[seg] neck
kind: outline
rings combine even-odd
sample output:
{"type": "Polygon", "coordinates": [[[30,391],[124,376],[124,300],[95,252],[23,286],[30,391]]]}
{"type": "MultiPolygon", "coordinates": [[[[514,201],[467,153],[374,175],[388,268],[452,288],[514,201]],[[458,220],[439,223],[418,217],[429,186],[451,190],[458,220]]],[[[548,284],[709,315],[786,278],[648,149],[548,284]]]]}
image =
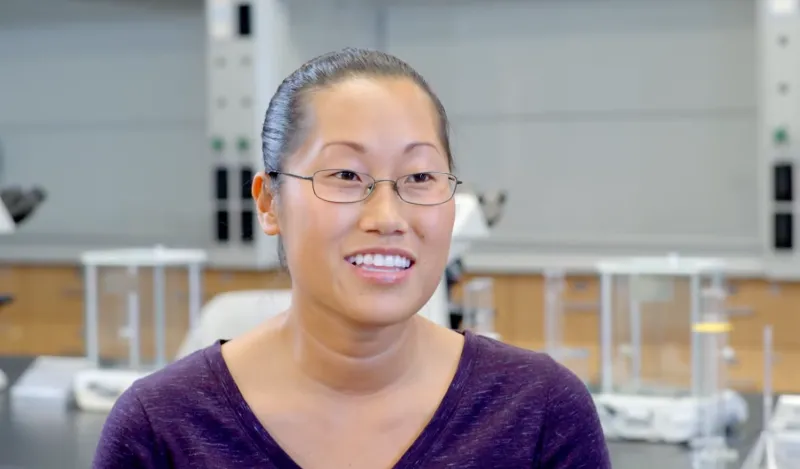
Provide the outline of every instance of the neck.
{"type": "Polygon", "coordinates": [[[421,324],[416,317],[403,323],[386,327],[370,327],[359,325],[326,311],[320,311],[321,306],[294,303],[283,326],[282,335],[289,347],[292,360],[303,374],[317,384],[339,394],[367,396],[378,394],[389,389],[409,376],[417,359],[417,347],[421,324]]]}

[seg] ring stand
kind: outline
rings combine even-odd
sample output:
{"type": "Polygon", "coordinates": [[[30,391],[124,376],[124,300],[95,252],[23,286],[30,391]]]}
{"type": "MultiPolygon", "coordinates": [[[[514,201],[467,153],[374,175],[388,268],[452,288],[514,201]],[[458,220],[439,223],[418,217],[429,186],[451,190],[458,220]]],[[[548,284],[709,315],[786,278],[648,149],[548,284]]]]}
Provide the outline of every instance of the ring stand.
{"type": "Polygon", "coordinates": [[[763,338],[764,356],[763,419],[763,428],[755,444],[751,449],[740,469],[792,469],[800,467],[800,395],[784,395],[779,397],[776,406],[774,395],[772,377],[772,370],[774,362],[773,353],[773,333],[772,326],[766,326],[764,330],[763,338]]]}

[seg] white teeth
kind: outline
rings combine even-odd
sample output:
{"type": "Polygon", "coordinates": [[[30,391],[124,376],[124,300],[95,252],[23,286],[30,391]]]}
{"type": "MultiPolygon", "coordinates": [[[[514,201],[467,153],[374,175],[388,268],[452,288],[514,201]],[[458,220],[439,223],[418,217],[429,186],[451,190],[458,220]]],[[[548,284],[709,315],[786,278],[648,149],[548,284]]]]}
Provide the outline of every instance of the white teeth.
{"type": "Polygon", "coordinates": [[[409,258],[399,255],[371,254],[358,254],[347,258],[347,261],[355,265],[373,266],[376,267],[402,269],[409,268],[412,262],[409,258]]]}

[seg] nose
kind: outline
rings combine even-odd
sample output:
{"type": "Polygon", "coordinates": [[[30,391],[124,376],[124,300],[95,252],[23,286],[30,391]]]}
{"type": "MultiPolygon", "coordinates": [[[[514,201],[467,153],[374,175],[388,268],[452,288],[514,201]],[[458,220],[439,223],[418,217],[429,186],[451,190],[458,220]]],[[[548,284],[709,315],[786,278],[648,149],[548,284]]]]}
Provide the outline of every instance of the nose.
{"type": "Polygon", "coordinates": [[[401,213],[400,206],[403,203],[395,191],[394,185],[386,181],[381,181],[385,184],[377,183],[369,198],[365,201],[363,206],[359,224],[364,231],[384,235],[402,234],[408,231],[408,223],[401,213]]]}

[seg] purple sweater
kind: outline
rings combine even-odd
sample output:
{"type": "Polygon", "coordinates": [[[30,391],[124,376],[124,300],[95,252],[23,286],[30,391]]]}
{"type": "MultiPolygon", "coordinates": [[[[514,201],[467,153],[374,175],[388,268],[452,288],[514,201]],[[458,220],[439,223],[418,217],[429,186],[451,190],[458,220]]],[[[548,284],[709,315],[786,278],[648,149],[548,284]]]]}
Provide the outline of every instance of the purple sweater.
{"type": "MultiPolygon", "coordinates": [[[[608,453],[594,404],[584,384],[573,374],[546,355],[520,349],[467,332],[461,360],[452,383],[431,421],[397,464],[394,469],[457,468],[461,469],[516,468],[568,469],[611,469],[608,453]]],[[[105,424],[93,465],[95,469],[139,468],[144,469],[166,468],[183,469],[193,468],[236,469],[267,468],[300,469],[265,430],[243,399],[222,357],[220,343],[197,352],[137,382],[118,399],[105,424]]]]}

